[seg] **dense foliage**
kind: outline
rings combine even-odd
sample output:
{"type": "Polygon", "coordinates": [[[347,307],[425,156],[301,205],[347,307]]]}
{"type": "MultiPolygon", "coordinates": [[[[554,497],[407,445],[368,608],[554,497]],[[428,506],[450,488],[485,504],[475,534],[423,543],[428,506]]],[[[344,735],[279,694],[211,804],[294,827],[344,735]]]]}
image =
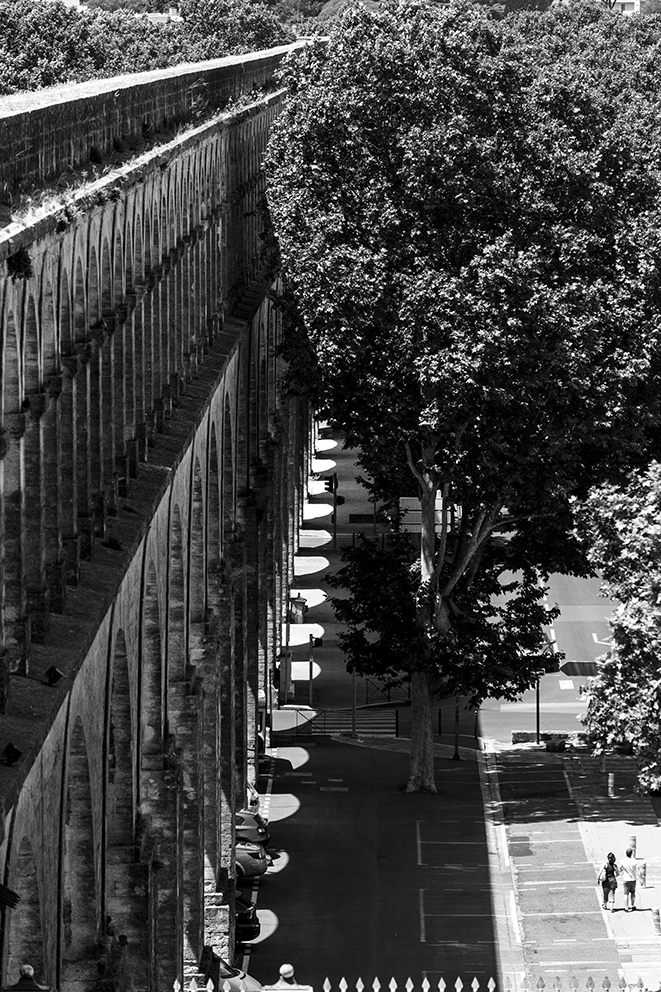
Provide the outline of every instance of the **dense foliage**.
{"type": "MultiPolygon", "coordinates": [[[[414,726],[410,788],[433,788],[430,697],[453,678],[456,658],[475,671],[503,666],[503,690],[509,690],[508,645],[483,636],[488,590],[499,576],[524,611],[514,626],[541,646],[543,617],[528,612],[528,591],[554,570],[587,574],[591,567],[573,533],[572,500],[647,463],[656,442],[661,414],[660,290],[661,228],[661,22],[656,18],[627,20],[599,6],[581,3],[499,18],[477,5],[384,0],[379,9],[349,11],[327,45],[313,45],[284,68],[289,101],[277,124],[267,166],[271,207],[284,265],[322,374],[322,404],[359,454],[379,496],[419,495],[423,522],[414,606],[420,646],[411,667],[414,726]],[[443,497],[441,520],[435,525],[435,503],[443,497]]],[[[520,684],[532,683],[539,660],[521,644],[520,684]]],[[[357,632],[373,623],[367,610],[353,621],[357,632]]]]}
{"type": "Polygon", "coordinates": [[[588,706],[584,722],[598,752],[620,745],[630,746],[639,761],[641,785],[646,788],[661,789],[661,590],[661,464],[654,461],[646,472],[634,475],[625,487],[605,486],[593,492],[577,514],[580,532],[586,542],[591,560],[602,576],[604,593],[614,600],[615,606],[611,621],[612,647],[598,662],[598,674],[587,685],[588,706]]]}
{"type": "Polygon", "coordinates": [[[263,4],[239,0],[224,0],[216,5],[204,0],[190,0],[183,6],[184,21],[154,24],[143,18],[135,17],[133,11],[69,8],[57,0],[0,0],[0,95],[41,88],[67,82],[75,82],[161,68],[181,63],[268,48],[291,41],[293,36],[280,22],[274,12],[263,4]]]}

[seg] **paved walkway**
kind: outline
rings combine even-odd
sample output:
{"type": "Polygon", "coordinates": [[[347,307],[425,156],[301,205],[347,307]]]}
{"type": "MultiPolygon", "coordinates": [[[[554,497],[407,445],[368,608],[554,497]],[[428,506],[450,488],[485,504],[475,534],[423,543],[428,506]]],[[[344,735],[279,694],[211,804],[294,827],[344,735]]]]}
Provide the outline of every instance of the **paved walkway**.
{"type": "MultiPolygon", "coordinates": [[[[634,793],[635,771],[631,759],[609,757],[606,771],[586,752],[551,754],[533,745],[513,746],[506,741],[471,739],[469,726],[464,726],[460,756],[479,763],[486,826],[495,924],[501,967],[500,981],[517,990],[542,980],[548,985],[558,979],[567,988],[575,975],[582,987],[589,976],[599,985],[604,978],[654,990],[661,989],[661,929],[657,907],[661,904],[661,831],[650,800],[634,793]],[[619,861],[634,836],[637,856],[647,869],[646,885],[638,884],[637,912],[625,913],[621,885],[615,913],[603,912],[596,877],[608,851],[614,851],[619,861]]],[[[327,600],[323,575],[338,568],[341,548],[358,532],[378,533],[364,489],[356,484],[357,469],[351,452],[344,451],[322,430],[311,471],[324,475],[337,473],[339,494],[346,498],[332,525],[332,499],[320,479],[312,479],[296,566],[295,591],[308,601],[304,625],[292,626],[294,694],[289,706],[274,714],[274,730],[291,734],[310,717],[325,722],[325,733],[343,733],[342,740],[363,747],[408,751],[409,741],[394,735],[392,710],[360,709],[364,704],[387,700],[376,688],[359,679],[354,683],[336,644],[337,624],[327,600]],[[323,636],[323,647],[315,648],[310,665],[309,635],[323,636]]],[[[450,758],[455,748],[438,737],[437,753],[450,758]]],[[[406,733],[409,710],[400,708],[399,733],[406,733]]]]}

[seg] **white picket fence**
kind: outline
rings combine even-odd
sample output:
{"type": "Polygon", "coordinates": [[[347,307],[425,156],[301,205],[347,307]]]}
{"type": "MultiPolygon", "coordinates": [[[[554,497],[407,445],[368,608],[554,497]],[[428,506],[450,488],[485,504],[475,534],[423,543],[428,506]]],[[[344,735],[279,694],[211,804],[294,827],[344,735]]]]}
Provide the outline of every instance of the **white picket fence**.
{"type": "MultiPolygon", "coordinates": [[[[367,985],[360,977],[352,987],[343,977],[335,987],[338,992],[364,992],[370,990],[377,992],[384,988],[391,992],[413,992],[418,989],[422,992],[446,992],[446,990],[480,992],[481,988],[489,992],[496,992],[497,984],[492,977],[483,985],[476,977],[467,984],[459,978],[448,984],[442,977],[435,984],[425,978],[417,984],[410,978],[401,985],[393,978],[384,985],[377,977],[367,985]]],[[[593,992],[598,988],[606,990],[612,989],[633,992],[657,992],[661,986],[661,974],[659,982],[649,989],[641,979],[634,983],[629,983],[623,978],[619,978],[613,984],[607,976],[596,983],[590,976],[581,983],[575,976],[564,982],[558,976],[548,986],[542,977],[531,981],[524,979],[518,983],[520,988],[529,992],[536,990],[540,992],[547,987],[554,992],[577,992],[584,989],[588,992],[593,992]]],[[[185,989],[177,979],[173,984],[173,992],[216,992],[215,986],[211,978],[205,983],[192,978],[185,989]]],[[[291,990],[295,992],[313,992],[313,987],[305,984],[284,983],[262,986],[266,990],[291,990]]],[[[241,980],[237,985],[236,980],[225,980],[219,984],[219,992],[248,992],[245,982],[241,980]]],[[[505,978],[502,987],[502,992],[512,992],[513,985],[509,978],[505,978]]],[[[333,992],[333,985],[327,977],[322,984],[323,992],[333,992]]]]}

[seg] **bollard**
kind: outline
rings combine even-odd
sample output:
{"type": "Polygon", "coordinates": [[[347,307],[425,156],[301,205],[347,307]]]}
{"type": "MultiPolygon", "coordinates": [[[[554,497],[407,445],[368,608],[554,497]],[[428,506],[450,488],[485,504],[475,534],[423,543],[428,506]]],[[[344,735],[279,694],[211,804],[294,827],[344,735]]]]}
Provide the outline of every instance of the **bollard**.
{"type": "Polygon", "coordinates": [[[636,856],[636,835],[630,835],[628,840],[627,849],[631,849],[633,858],[637,857],[636,856]]]}
{"type": "Polygon", "coordinates": [[[608,798],[615,798],[615,777],[614,773],[608,773],[608,798]]]}
{"type": "Polygon", "coordinates": [[[645,861],[641,861],[637,866],[640,883],[642,887],[646,887],[646,875],[647,865],[645,861]]]}
{"type": "Polygon", "coordinates": [[[656,935],[661,935],[661,915],[658,907],[652,909],[654,927],[656,935]]]}

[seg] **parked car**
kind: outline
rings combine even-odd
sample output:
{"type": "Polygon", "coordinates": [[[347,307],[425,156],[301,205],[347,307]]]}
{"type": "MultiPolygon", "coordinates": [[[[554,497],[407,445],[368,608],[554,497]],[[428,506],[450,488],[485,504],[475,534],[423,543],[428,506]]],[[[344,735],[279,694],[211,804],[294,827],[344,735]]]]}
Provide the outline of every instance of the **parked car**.
{"type": "Polygon", "coordinates": [[[208,960],[204,961],[203,971],[205,976],[205,981],[212,980],[215,989],[221,989],[226,981],[229,982],[230,992],[239,992],[243,989],[247,992],[260,992],[262,986],[260,982],[239,969],[233,967],[212,951],[208,960]]]}
{"type": "Polygon", "coordinates": [[[260,796],[255,787],[250,783],[248,783],[247,790],[247,796],[245,808],[246,811],[252,814],[259,813],[260,809],[260,796]]]}
{"type": "Polygon", "coordinates": [[[235,895],[235,933],[237,941],[241,943],[252,941],[259,937],[261,930],[261,924],[257,914],[256,906],[247,898],[238,892],[235,895]]]}
{"type": "Polygon", "coordinates": [[[264,844],[268,843],[270,836],[268,828],[268,821],[258,813],[251,813],[245,810],[242,810],[236,813],[235,820],[235,831],[237,840],[264,844]]]}
{"type": "Polygon", "coordinates": [[[246,842],[240,842],[235,845],[235,862],[237,879],[239,880],[257,877],[265,873],[270,861],[262,845],[246,842]]]}

